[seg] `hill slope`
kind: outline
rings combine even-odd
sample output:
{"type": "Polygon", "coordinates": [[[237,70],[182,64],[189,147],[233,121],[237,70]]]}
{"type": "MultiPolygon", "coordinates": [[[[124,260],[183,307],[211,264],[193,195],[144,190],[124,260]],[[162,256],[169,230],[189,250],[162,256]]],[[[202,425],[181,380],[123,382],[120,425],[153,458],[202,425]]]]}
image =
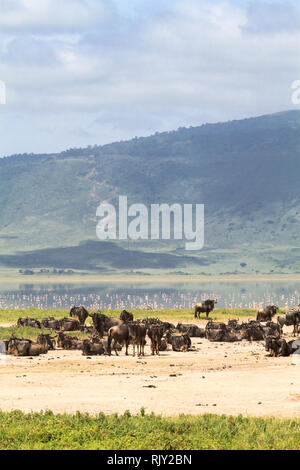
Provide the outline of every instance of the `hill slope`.
{"type": "Polygon", "coordinates": [[[154,252],[157,257],[156,263],[150,268],[179,269],[185,271],[200,272],[195,258],[200,257],[201,272],[231,272],[237,270],[291,272],[300,271],[299,231],[300,227],[300,111],[289,111],[268,116],[178,130],[103,146],[69,150],[56,155],[20,155],[0,159],[0,251],[0,264],[20,267],[28,265],[28,254],[35,257],[35,266],[53,266],[63,264],[63,253],[56,248],[68,247],[72,252],[73,266],[69,259],[65,267],[100,268],[148,269],[150,260],[138,252],[154,252]],[[116,248],[120,261],[118,266],[102,255],[99,241],[94,260],[84,261],[84,247],[90,247],[89,241],[96,240],[96,208],[103,201],[116,202],[119,195],[127,195],[130,203],[143,203],[149,205],[155,203],[204,203],[206,215],[206,238],[205,249],[197,254],[184,251],[183,243],[143,242],[125,242],[116,248]],[[128,249],[135,252],[137,262],[126,262],[128,249]],[[173,261],[160,257],[161,252],[170,255],[173,261]],[[44,248],[48,257],[42,256],[44,248]]]}

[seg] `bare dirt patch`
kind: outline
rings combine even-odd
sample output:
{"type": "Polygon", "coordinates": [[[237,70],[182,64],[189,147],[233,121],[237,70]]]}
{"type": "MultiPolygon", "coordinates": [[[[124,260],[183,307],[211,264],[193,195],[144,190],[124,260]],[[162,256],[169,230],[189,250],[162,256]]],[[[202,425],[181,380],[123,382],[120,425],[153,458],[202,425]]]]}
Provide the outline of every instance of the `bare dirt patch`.
{"type": "Polygon", "coordinates": [[[0,361],[0,397],[2,410],[19,409],[26,412],[50,409],[57,413],[81,411],[96,414],[100,412],[109,413],[122,413],[126,410],[136,413],[144,406],[147,413],[151,411],[165,415],[214,413],[232,415],[300,417],[300,364],[292,365],[292,358],[271,358],[266,354],[263,343],[211,343],[204,339],[195,339],[193,343],[195,351],[180,353],[169,351],[162,353],[160,357],[151,357],[149,345],[146,349],[146,356],[141,358],[124,355],[124,350],[119,357],[100,356],[91,358],[82,356],[80,351],[53,351],[37,358],[17,358],[8,356],[0,361]]]}

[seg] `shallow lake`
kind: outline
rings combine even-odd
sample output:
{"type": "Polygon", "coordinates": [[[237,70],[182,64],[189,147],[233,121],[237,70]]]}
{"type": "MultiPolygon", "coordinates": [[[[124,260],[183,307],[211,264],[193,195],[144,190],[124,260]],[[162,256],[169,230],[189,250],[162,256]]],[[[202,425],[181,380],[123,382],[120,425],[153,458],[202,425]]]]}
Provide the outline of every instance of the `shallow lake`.
{"type": "Polygon", "coordinates": [[[217,307],[226,308],[256,308],[262,305],[271,304],[276,304],[283,308],[289,305],[298,305],[300,301],[300,282],[280,281],[264,282],[211,282],[197,283],[193,282],[163,283],[104,283],[79,285],[70,283],[66,284],[19,284],[0,287],[0,308],[25,308],[32,307],[44,309],[68,309],[72,305],[84,305],[88,310],[134,308],[149,304],[153,309],[180,308],[192,308],[195,302],[210,298],[218,298],[217,307]]]}

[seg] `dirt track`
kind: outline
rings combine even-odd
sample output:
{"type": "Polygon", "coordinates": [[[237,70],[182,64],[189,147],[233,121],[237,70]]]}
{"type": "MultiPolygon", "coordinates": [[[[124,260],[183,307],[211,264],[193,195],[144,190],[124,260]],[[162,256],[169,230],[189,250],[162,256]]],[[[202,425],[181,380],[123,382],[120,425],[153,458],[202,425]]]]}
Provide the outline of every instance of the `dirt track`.
{"type": "Polygon", "coordinates": [[[300,417],[300,361],[293,365],[292,358],[272,358],[267,356],[263,343],[211,343],[204,339],[194,339],[193,344],[198,351],[185,353],[165,352],[159,357],[150,356],[150,348],[146,346],[146,356],[141,359],[130,356],[125,358],[123,350],[120,357],[94,357],[90,359],[82,356],[80,351],[54,351],[34,359],[7,357],[0,361],[0,397],[2,410],[20,409],[26,412],[50,409],[56,412],[76,412],[77,410],[94,414],[102,411],[106,413],[123,412],[128,409],[135,414],[144,406],[147,413],[152,411],[165,415],[213,413],[222,414],[268,416],[300,417]]]}

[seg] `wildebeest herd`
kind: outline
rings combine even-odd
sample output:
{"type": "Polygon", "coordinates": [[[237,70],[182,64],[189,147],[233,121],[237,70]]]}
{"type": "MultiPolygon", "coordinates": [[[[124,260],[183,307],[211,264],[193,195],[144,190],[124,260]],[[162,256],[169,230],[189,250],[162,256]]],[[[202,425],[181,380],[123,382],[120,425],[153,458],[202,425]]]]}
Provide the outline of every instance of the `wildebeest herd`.
{"type": "MultiPolygon", "coordinates": [[[[99,312],[90,314],[83,306],[79,307],[72,306],[70,310],[70,317],[57,320],[53,317],[45,318],[40,321],[30,318],[19,318],[17,327],[25,326],[38,329],[51,330],[57,332],[52,336],[48,334],[40,334],[36,342],[14,336],[2,342],[6,353],[16,356],[38,356],[56,348],[68,350],[81,350],[84,356],[105,355],[112,355],[112,349],[117,356],[125,345],[125,354],[128,355],[129,345],[133,346],[133,355],[144,356],[147,338],[150,342],[152,355],[159,355],[161,351],[166,351],[169,347],[178,352],[191,350],[192,346],[191,337],[204,338],[212,342],[265,341],[265,349],[273,356],[288,356],[300,351],[300,341],[286,341],[283,337],[283,326],[293,326],[293,335],[295,336],[299,333],[300,323],[300,306],[289,308],[285,315],[279,315],[274,323],[273,318],[279,311],[278,306],[270,305],[258,311],[256,319],[241,323],[237,320],[229,320],[228,323],[208,321],[205,328],[201,328],[197,325],[180,323],[176,325],[153,318],[140,319],[135,320],[133,314],[124,309],[119,318],[109,317],[99,312]],[[84,332],[88,339],[83,339],[67,334],[76,331],[84,332]],[[90,317],[93,323],[86,326],[86,321],[90,317]]],[[[205,313],[208,319],[210,312],[214,310],[216,300],[208,300],[201,303],[196,304],[194,310],[195,318],[200,318],[201,313],[205,313]]]]}

